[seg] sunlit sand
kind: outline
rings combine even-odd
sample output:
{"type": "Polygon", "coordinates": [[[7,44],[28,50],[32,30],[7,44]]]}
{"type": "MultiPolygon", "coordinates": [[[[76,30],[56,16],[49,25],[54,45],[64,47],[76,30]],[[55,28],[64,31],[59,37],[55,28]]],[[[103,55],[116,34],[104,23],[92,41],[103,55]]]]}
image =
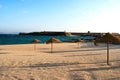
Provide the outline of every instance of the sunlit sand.
{"type": "Polygon", "coordinates": [[[119,80],[120,78],[120,46],[118,45],[110,45],[110,64],[112,65],[107,65],[106,60],[106,44],[98,44],[98,46],[94,46],[94,44],[92,43],[81,43],[79,47],[78,47],[77,43],[55,43],[57,44],[53,44],[53,53],[51,53],[51,44],[37,44],[36,47],[36,51],[34,48],[34,44],[30,44],[10,45],[0,45],[0,80],[119,80]]]}

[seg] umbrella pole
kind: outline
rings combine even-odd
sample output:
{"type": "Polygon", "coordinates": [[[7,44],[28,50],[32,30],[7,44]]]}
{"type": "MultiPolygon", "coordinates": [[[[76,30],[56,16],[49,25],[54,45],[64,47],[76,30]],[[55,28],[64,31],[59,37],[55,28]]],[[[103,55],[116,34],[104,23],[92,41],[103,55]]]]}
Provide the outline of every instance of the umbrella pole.
{"type": "Polygon", "coordinates": [[[107,65],[111,65],[109,63],[109,35],[107,35],[107,65]]]}
{"type": "Polygon", "coordinates": [[[34,50],[36,50],[36,42],[34,45],[34,50]]]}
{"type": "Polygon", "coordinates": [[[78,41],[78,47],[79,49],[79,44],[80,44],[78,41]]]}
{"type": "Polygon", "coordinates": [[[51,41],[51,54],[53,51],[53,43],[51,41]]]}

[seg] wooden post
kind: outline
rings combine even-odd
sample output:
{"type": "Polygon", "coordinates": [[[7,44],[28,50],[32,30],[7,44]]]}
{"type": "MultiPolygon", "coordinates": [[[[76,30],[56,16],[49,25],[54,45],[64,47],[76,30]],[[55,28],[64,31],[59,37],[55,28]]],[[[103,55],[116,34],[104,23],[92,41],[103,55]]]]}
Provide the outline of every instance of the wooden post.
{"type": "Polygon", "coordinates": [[[53,51],[53,42],[51,42],[51,54],[53,51]]]}
{"type": "Polygon", "coordinates": [[[109,33],[107,33],[107,65],[111,65],[109,63],[109,33]]]}
{"type": "Polygon", "coordinates": [[[34,43],[34,50],[36,50],[36,43],[34,43]]]}
{"type": "Polygon", "coordinates": [[[79,47],[79,41],[78,43],[78,49],[79,47]]]}

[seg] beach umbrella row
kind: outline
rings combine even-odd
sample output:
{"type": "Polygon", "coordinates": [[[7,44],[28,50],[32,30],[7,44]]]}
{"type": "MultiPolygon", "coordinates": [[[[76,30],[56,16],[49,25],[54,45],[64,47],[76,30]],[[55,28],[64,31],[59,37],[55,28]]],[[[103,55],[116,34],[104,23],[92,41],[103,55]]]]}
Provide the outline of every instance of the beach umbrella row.
{"type": "MultiPolygon", "coordinates": [[[[51,38],[45,43],[47,44],[51,44],[51,53],[53,53],[53,43],[61,43],[62,41],[56,38],[51,38]]],[[[35,39],[31,42],[34,43],[34,50],[36,50],[36,43],[41,42],[40,40],[36,39],[35,39]]],[[[84,41],[80,39],[77,39],[79,40],[74,41],[78,43],[78,47],[79,45],[79,43],[84,41]]]]}
{"type": "MultiPolygon", "coordinates": [[[[59,43],[63,42],[58,39],[54,38],[50,38],[46,43],[47,44],[51,43],[51,54],[53,51],[53,43],[59,43]]],[[[35,39],[31,42],[34,43],[34,50],[36,50],[36,43],[41,42],[40,40],[36,39],[35,39]]]]}
{"type": "MultiPolygon", "coordinates": [[[[45,43],[48,44],[50,43],[51,45],[51,53],[53,53],[53,43],[59,43],[63,42],[58,39],[54,38],[51,38],[45,43]]],[[[107,43],[107,65],[109,65],[109,33],[106,33],[107,43]]],[[[34,43],[34,51],[36,48],[36,43],[41,42],[40,40],[36,39],[35,39],[31,42],[34,43]]],[[[79,43],[84,41],[80,39],[79,39],[74,42],[78,42],[78,46],[79,48],[79,43]]]]}

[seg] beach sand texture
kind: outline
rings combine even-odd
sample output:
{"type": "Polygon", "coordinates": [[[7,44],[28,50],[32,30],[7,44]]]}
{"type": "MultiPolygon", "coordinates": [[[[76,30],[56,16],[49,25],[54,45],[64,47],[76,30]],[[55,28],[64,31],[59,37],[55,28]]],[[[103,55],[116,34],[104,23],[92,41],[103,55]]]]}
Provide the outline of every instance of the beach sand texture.
{"type": "Polygon", "coordinates": [[[36,50],[34,50],[34,44],[30,44],[10,45],[0,45],[0,80],[120,80],[120,45],[110,45],[110,64],[112,65],[107,65],[106,62],[106,45],[104,44],[98,44],[98,46],[97,47],[92,44],[94,43],[81,43],[79,49],[77,43],[56,43],[52,45],[54,46],[53,53],[51,53],[51,44],[37,44],[36,46],[36,50]]]}

